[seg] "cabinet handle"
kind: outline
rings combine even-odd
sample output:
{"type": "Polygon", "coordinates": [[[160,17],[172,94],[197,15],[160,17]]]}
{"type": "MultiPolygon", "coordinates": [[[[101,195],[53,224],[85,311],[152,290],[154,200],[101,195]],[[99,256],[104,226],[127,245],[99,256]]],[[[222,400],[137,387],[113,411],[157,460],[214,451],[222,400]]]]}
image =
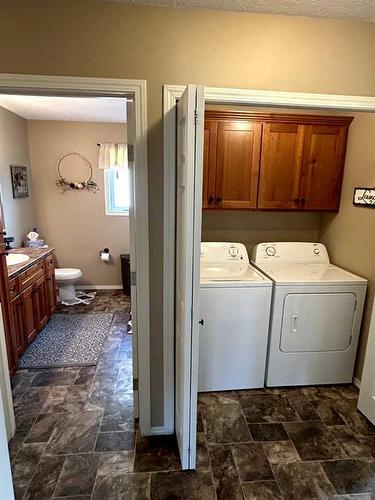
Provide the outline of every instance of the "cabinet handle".
{"type": "Polygon", "coordinates": [[[217,204],[221,203],[222,199],[221,197],[216,197],[215,201],[217,204]]]}
{"type": "Polygon", "coordinates": [[[0,255],[8,256],[9,254],[9,252],[5,251],[7,252],[1,252],[0,255]]]}
{"type": "Polygon", "coordinates": [[[208,204],[212,204],[214,202],[214,198],[211,196],[209,196],[208,200],[208,204]]]}
{"type": "Polygon", "coordinates": [[[304,206],[306,201],[305,198],[303,198],[300,200],[302,205],[304,206]]]}

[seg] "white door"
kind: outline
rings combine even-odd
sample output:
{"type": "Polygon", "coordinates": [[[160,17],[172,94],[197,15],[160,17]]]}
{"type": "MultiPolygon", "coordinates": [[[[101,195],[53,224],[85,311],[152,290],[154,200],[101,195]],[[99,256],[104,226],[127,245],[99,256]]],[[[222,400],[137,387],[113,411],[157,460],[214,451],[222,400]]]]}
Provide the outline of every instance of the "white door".
{"type": "Polygon", "coordinates": [[[199,327],[200,252],[201,230],[203,154],[204,114],[204,86],[188,85],[177,105],[177,184],[176,207],[176,322],[175,326],[176,338],[176,365],[175,390],[176,394],[175,413],[175,425],[182,466],[183,469],[194,469],[196,462],[197,387],[198,381],[199,327]]]}
{"type": "MultiPolygon", "coordinates": [[[[129,215],[129,228],[130,250],[130,268],[131,276],[134,276],[136,271],[136,249],[135,245],[136,241],[135,226],[135,186],[134,163],[134,147],[136,134],[135,133],[135,122],[134,105],[133,101],[126,99],[127,114],[127,133],[128,155],[129,183],[130,204],[129,215]]],[[[131,278],[131,304],[132,326],[132,359],[133,381],[138,381],[138,353],[137,320],[137,291],[134,280],[131,278]]],[[[139,394],[136,382],[133,386],[134,418],[140,418],[139,411],[139,394]]]]}
{"type": "Polygon", "coordinates": [[[4,414],[4,409],[2,399],[2,395],[0,392],[0,498],[5,500],[13,500],[14,498],[13,487],[8,447],[4,414]]]}
{"type": "Polygon", "coordinates": [[[375,426],[375,299],[372,312],[372,318],[370,324],[369,335],[361,384],[358,404],[358,408],[375,426]]]}

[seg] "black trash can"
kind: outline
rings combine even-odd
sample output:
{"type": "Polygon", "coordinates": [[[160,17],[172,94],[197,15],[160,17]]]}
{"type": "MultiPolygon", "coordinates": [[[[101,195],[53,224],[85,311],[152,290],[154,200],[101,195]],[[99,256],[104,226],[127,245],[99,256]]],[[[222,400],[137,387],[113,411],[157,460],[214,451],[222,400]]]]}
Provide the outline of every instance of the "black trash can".
{"type": "Polygon", "coordinates": [[[130,254],[122,254],[120,255],[121,261],[121,267],[122,277],[123,291],[125,295],[130,296],[131,292],[131,288],[130,267],[130,254]]]}

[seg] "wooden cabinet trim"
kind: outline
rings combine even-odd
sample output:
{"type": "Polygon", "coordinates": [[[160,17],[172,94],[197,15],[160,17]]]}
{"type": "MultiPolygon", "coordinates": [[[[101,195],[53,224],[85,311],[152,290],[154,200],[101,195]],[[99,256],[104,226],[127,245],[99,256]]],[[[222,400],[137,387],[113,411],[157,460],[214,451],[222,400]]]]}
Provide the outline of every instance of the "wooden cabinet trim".
{"type": "Polygon", "coordinates": [[[226,121],[234,121],[241,120],[254,122],[283,123],[308,124],[346,126],[350,125],[354,118],[349,116],[316,115],[302,114],[267,113],[261,112],[224,111],[214,110],[205,110],[205,119],[209,120],[226,121]]]}

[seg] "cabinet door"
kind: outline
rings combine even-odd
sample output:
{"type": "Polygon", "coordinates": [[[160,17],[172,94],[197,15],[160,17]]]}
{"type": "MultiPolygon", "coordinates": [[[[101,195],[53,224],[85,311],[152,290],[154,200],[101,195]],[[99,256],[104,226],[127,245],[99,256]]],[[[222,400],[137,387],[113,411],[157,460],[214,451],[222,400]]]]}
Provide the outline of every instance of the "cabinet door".
{"type": "Polygon", "coordinates": [[[245,121],[226,121],[219,123],[218,130],[217,162],[216,179],[216,191],[215,208],[238,209],[256,209],[257,197],[259,166],[261,133],[262,124],[245,121]]]}
{"type": "Polygon", "coordinates": [[[36,313],[34,295],[35,297],[35,289],[31,286],[24,291],[21,296],[23,315],[23,319],[24,337],[26,345],[29,345],[34,338],[37,333],[37,318],[36,313]]]}
{"type": "Polygon", "coordinates": [[[48,306],[46,290],[46,276],[44,275],[36,281],[32,288],[34,292],[33,297],[34,305],[36,313],[36,327],[39,332],[47,322],[49,317],[48,310],[48,306]]]}
{"type": "Polygon", "coordinates": [[[203,167],[203,194],[202,207],[203,209],[214,208],[216,181],[216,169],[217,147],[217,136],[218,122],[211,120],[205,120],[204,133],[204,144],[203,167]]]}
{"type": "Polygon", "coordinates": [[[56,306],[56,287],[54,269],[50,269],[46,275],[46,288],[47,304],[47,308],[48,316],[50,316],[55,312],[56,306]]]}
{"type": "Polygon", "coordinates": [[[300,198],[299,194],[302,159],[303,140],[304,126],[299,124],[277,123],[266,123],[263,128],[260,174],[258,200],[258,208],[263,209],[297,209],[300,205],[300,198]]]}
{"type": "Polygon", "coordinates": [[[321,125],[310,125],[306,127],[304,144],[303,159],[302,182],[301,184],[302,206],[305,210],[337,210],[339,206],[343,171],[345,159],[347,132],[348,128],[345,126],[321,125]]]}
{"type": "Polygon", "coordinates": [[[11,303],[11,310],[13,321],[13,335],[17,356],[19,358],[24,351],[26,346],[26,343],[24,334],[23,317],[22,302],[21,297],[16,297],[18,298],[13,299],[11,303]]]}

